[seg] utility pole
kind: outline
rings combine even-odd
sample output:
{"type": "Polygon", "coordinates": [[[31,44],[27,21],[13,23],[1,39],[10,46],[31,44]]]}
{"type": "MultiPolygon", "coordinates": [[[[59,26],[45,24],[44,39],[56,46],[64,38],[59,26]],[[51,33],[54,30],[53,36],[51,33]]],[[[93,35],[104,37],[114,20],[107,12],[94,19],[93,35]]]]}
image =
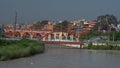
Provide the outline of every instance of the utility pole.
{"type": "Polygon", "coordinates": [[[2,24],[2,32],[1,33],[2,37],[5,36],[4,29],[4,24],[2,24]]]}
{"type": "Polygon", "coordinates": [[[16,27],[17,19],[17,12],[15,10],[15,20],[13,26],[13,36],[15,40],[16,27]]]}
{"type": "Polygon", "coordinates": [[[0,34],[0,38],[2,38],[4,29],[3,26],[3,24],[0,24],[0,32],[1,30],[0,34]]]}
{"type": "Polygon", "coordinates": [[[113,32],[113,44],[114,42],[114,30],[113,32]]]}
{"type": "Polygon", "coordinates": [[[79,41],[80,35],[80,31],[82,24],[81,20],[79,20],[77,26],[77,31],[78,43],[79,41]]]}
{"type": "Polygon", "coordinates": [[[102,30],[101,29],[101,16],[100,19],[98,22],[100,25],[98,28],[98,31],[102,30]]]}
{"type": "Polygon", "coordinates": [[[79,36],[80,38],[79,34],[80,36],[79,30],[80,32],[80,20],[78,23],[78,43],[79,41],[79,36]]]}
{"type": "Polygon", "coordinates": [[[108,19],[106,17],[107,28],[108,32],[107,30],[108,34],[108,44],[110,41],[110,34],[109,34],[111,31],[109,26],[108,19]]]}

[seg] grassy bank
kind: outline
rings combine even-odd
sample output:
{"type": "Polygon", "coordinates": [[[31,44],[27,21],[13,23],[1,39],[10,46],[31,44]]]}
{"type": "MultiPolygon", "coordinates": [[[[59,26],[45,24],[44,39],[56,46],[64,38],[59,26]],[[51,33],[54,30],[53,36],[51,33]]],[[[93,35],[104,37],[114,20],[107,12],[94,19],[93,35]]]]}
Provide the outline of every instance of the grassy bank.
{"type": "Polygon", "coordinates": [[[116,46],[108,45],[101,45],[95,46],[91,44],[89,44],[88,47],[84,47],[84,49],[88,49],[101,50],[120,50],[120,46],[116,46]]]}
{"type": "Polygon", "coordinates": [[[0,60],[7,60],[23,57],[30,56],[35,54],[44,52],[45,47],[44,49],[44,43],[39,42],[32,40],[23,39],[21,40],[17,41],[19,40],[0,40],[0,60]]]}

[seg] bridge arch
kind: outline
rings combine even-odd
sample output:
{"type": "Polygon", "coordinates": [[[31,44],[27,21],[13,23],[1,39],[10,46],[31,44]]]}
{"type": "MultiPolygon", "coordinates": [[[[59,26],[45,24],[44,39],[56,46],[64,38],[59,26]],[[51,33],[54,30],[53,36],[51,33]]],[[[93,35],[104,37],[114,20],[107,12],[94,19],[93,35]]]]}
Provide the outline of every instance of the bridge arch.
{"type": "Polygon", "coordinates": [[[68,40],[72,40],[76,41],[76,36],[74,34],[70,33],[67,34],[67,38],[68,40]]]}
{"type": "Polygon", "coordinates": [[[46,33],[45,36],[45,40],[50,40],[51,39],[50,36],[51,33],[46,33]]]}
{"type": "Polygon", "coordinates": [[[53,32],[52,34],[50,34],[51,39],[55,39],[53,32]]]}
{"type": "Polygon", "coordinates": [[[62,33],[61,38],[62,36],[62,40],[66,40],[67,38],[67,33],[62,33]]]}
{"type": "Polygon", "coordinates": [[[16,32],[15,35],[17,37],[21,37],[21,36],[20,32],[16,32]]]}
{"type": "Polygon", "coordinates": [[[33,36],[33,38],[35,38],[39,39],[43,36],[39,33],[35,33],[33,36]]]}
{"type": "Polygon", "coordinates": [[[31,38],[31,34],[27,32],[26,31],[23,35],[23,38],[31,38]]]}
{"type": "Polygon", "coordinates": [[[11,36],[13,36],[13,32],[12,31],[8,31],[7,33],[6,31],[6,35],[11,36]]]}

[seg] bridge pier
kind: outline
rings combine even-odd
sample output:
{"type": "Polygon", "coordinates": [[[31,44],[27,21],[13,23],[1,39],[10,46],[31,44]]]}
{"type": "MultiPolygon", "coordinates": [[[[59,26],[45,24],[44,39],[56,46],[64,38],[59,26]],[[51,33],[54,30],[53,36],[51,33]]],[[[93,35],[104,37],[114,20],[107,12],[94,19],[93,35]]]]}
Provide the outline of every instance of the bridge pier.
{"type": "Polygon", "coordinates": [[[48,41],[52,40],[51,39],[51,35],[48,35],[48,41]]]}
{"type": "Polygon", "coordinates": [[[59,39],[61,42],[62,38],[62,32],[60,32],[59,35],[59,39]]]}
{"type": "Polygon", "coordinates": [[[54,40],[56,40],[56,32],[54,35],[54,40]]]}

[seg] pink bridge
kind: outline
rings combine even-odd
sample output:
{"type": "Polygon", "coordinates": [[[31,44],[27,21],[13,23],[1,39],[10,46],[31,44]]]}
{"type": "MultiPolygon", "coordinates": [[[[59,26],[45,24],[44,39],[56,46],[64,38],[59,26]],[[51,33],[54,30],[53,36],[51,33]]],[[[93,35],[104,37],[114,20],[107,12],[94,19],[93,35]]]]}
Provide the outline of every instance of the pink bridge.
{"type": "Polygon", "coordinates": [[[80,48],[83,44],[83,42],[81,41],[76,40],[78,39],[78,38],[72,34],[65,32],[60,32],[46,31],[37,31],[33,30],[35,31],[31,30],[26,30],[16,29],[15,34],[13,29],[5,29],[5,33],[6,35],[13,36],[14,35],[16,37],[26,38],[33,39],[35,38],[39,40],[40,41],[44,42],[46,44],[57,44],[72,45],[78,45],[80,48]]]}

